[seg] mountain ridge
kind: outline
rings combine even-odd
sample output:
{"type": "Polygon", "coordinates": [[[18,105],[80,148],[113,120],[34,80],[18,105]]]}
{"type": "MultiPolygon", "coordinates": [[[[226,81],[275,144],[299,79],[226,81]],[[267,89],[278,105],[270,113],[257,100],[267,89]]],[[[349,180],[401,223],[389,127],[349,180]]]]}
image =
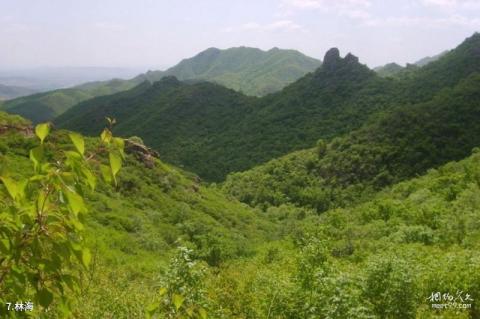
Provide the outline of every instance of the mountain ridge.
{"type": "Polygon", "coordinates": [[[388,91],[388,81],[377,77],[374,72],[359,63],[358,59],[349,53],[342,59],[337,51],[331,61],[327,53],[326,62],[318,69],[286,87],[282,91],[259,98],[245,96],[239,93],[226,93],[228,89],[206,84],[191,84],[182,83],[175,96],[167,99],[161,95],[170,93],[158,92],[157,100],[130,101],[133,108],[152,110],[149,115],[151,126],[143,128],[133,124],[134,113],[128,120],[116,106],[128,103],[112,95],[109,104],[103,103],[95,117],[95,125],[90,121],[82,121],[82,113],[96,109],[95,99],[76,106],[54,121],[62,127],[79,130],[85,133],[92,134],[101,128],[102,117],[109,112],[112,117],[118,117],[118,124],[113,130],[118,134],[139,135],[165,155],[167,160],[197,172],[203,177],[218,179],[231,169],[242,170],[250,166],[295,149],[306,147],[320,136],[331,136],[358,126],[380,104],[363,102],[361,111],[355,107],[359,102],[355,96],[368,89],[369,85],[381,86],[383,91],[388,91]],[[221,117],[215,116],[215,120],[205,117],[198,117],[198,111],[189,113],[187,117],[174,120],[176,116],[189,109],[191,104],[205,107],[204,111],[210,114],[217,114],[213,111],[216,107],[221,117]],[[347,118],[341,119],[330,129],[327,124],[319,126],[317,121],[333,122],[333,118],[338,117],[347,109],[356,114],[355,120],[351,121],[347,118]],[[237,149],[232,155],[224,152],[225,144],[237,149]],[[313,133],[304,135],[299,131],[308,127],[313,133]],[[223,105],[234,113],[230,115],[217,105],[223,105]],[[240,106],[244,110],[240,112],[227,105],[240,106]],[[180,150],[169,138],[183,145],[180,150]],[[203,88],[209,92],[209,97],[203,94],[199,88],[203,88]],[[271,151],[264,147],[270,143],[275,146],[271,151]],[[282,144],[274,141],[282,134],[282,144]],[[263,134],[262,142],[258,143],[258,134],[263,134]],[[165,113],[167,105],[172,110],[165,113]],[[185,128],[180,134],[179,127],[185,128]],[[196,160],[206,164],[197,164],[196,160]],[[333,109],[332,104],[339,104],[333,109]],[[209,167],[208,163],[217,165],[209,167]],[[121,122],[128,121],[128,125],[121,122]]]}
{"type": "Polygon", "coordinates": [[[184,59],[176,65],[164,71],[150,71],[139,75],[129,80],[114,79],[107,81],[85,83],[72,88],[50,91],[5,102],[0,109],[29,118],[35,122],[49,121],[58,116],[76,104],[98,96],[108,95],[131,89],[146,80],[154,82],[165,76],[175,75],[180,79],[188,81],[211,81],[253,95],[264,95],[280,89],[319,66],[321,62],[294,50],[284,50],[280,49],[265,51],[259,49],[246,47],[238,47],[224,50],[212,48],[203,51],[191,58],[184,59]]]}

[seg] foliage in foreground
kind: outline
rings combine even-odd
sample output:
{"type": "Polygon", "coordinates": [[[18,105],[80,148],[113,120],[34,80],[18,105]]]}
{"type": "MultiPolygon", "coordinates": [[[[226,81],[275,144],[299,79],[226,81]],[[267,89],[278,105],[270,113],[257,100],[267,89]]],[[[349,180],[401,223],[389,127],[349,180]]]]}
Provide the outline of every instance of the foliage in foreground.
{"type": "Polygon", "coordinates": [[[50,125],[45,123],[36,126],[35,133],[41,144],[30,150],[29,157],[34,166],[31,174],[18,179],[9,175],[9,171],[4,167],[0,179],[3,185],[0,189],[0,212],[1,216],[0,233],[0,250],[2,254],[0,260],[0,302],[8,307],[0,307],[0,315],[16,315],[11,311],[17,302],[38,306],[47,314],[53,301],[58,311],[67,315],[71,309],[71,295],[79,291],[82,267],[88,267],[91,260],[90,250],[83,244],[84,215],[87,211],[84,201],[85,190],[95,191],[96,181],[92,163],[98,160],[95,154],[101,151],[108,153],[110,166],[99,164],[105,179],[116,181],[116,176],[121,167],[123,152],[123,140],[111,137],[111,132],[106,129],[102,134],[102,149],[85,154],[85,143],[83,137],[75,133],[68,134],[76,151],[66,150],[58,158],[53,158],[44,142],[50,132],[50,125]]]}

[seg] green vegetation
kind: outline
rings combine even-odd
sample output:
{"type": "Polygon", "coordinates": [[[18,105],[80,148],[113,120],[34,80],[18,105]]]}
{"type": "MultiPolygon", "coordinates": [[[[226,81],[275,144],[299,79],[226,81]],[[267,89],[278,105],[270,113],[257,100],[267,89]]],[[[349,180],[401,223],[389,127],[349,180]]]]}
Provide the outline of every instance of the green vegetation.
{"type": "Polygon", "coordinates": [[[350,203],[393,183],[424,173],[427,169],[438,166],[452,160],[458,160],[468,155],[472,148],[480,145],[480,124],[478,116],[480,74],[474,74],[452,89],[446,89],[438,93],[431,101],[393,109],[378,115],[363,127],[344,136],[333,139],[327,146],[324,141],[319,141],[316,148],[295,152],[242,173],[236,173],[229,176],[223,186],[224,190],[241,200],[252,205],[265,204],[277,205],[287,203],[311,207],[321,211],[350,203]]]}
{"type": "Polygon", "coordinates": [[[405,70],[405,68],[396,63],[389,63],[383,66],[374,68],[374,70],[379,76],[384,77],[392,77],[405,70]]]}
{"type": "MultiPolygon", "coordinates": [[[[248,257],[255,253],[257,244],[276,237],[276,226],[264,218],[261,213],[235,201],[228,200],[219,191],[203,186],[197,177],[160,162],[148,148],[139,144],[137,138],[133,142],[125,141],[125,165],[118,174],[116,187],[98,179],[95,192],[87,191],[83,193],[89,213],[84,216],[85,234],[83,235],[85,244],[91,251],[91,262],[89,268],[81,271],[81,283],[71,304],[75,318],[87,318],[112,316],[118,318],[140,317],[154,299],[160,281],[156,279],[163,270],[174,248],[181,245],[195,249],[195,257],[207,265],[217,266],[233,258],[248,257]]],[[[37,144],[26,121],[1,113],[0,146],[1,161],[5,171],[17,181],[32,175],[29,150],[37,144]]],[[[45,156],[50,159],[54,158],[63,159],[63,153],[73,149],[68,132],[58,131],[51,134],[45,141],[45,156]]],[[[4,212],[7,207],[7,198],[2,189],[0,212],[4,212]]],[[[94,149],[98,143],[91,139],[85,139],[85,149],[94,149]]],[[[103,175],[104,160],[100,160],[100,166],[95,169],[95,175],[103,175]]],[[[60,309],[60,300],[49,308],[60,309]]]]}
{"type": "Polygon", "coordinates": [[[0,109],[7,112],[20,115],[31,120],[36,123],[47,121],[52,119],[61,114],[74,105],[97,96],[106,95],[130,89],[141,82],[120,80],[112,80],[104,82],[94,82],[66,89],[61,89],[22,97],[7,101],[0,105],[0,109]]]}
{"type": "Polygon", "coordinates": [[[129,98],[125,98],[125,93],[98,98],[79,104],[55,120],[56,125],[91,135],[101,131],[103,118],[108,115],[115,117],[119,123],[114,129],[115,134],[123,136],[137,135],[161,153],[163,159],[192,171],[209,180],[222,180],[228,172],[245,169],[296,149],[308,147],[319,137],[332,137],[359,126],[371,113],[382,109],[386,103],[386,95],[391,89],[388,81],[377,77],[366,67],[359,64],[351,54],[343,59],[339,57],[338,53],[320,69],[289,86],[282,91],[260,99],[247,97],[241,94],[212,83],[199,83],[187,84],[170,77],[165,78],[148,88],[146,83],[129,91],[129,98]]]}
{"type": "Polygon", "coordinates": [[[480,35],[476,34],[438,60],[416,70],[395,78],[381,78],[362,64],[351,53],[341,58],[337,49],[331,49],[326,55],[322,67],[276,93],[260,98],[250,98],[210,83],[184,83],[172,78],[165,78],[148,88],[146,83],[130,91],[128,99],[123,93],[90,100],[76,106],[56,119],[56,123],[61,127],[78,131],[90,135],[98,134],[102,130],[103,117],[111,115],[119,120],[113,132],[120,136],[136,135],[161,153],[164,160],[194,172],[209,181],[221,181],[231,172],[242,171],[294,151],[313,147],[318,139],[330,140],[360,128],[368,121],[375,121],[379,113],[403,109],[408,113],[412,104],[437,103],[442,98],[433,99],[440,94],[449,95],[447,91],[480,70],[478,51],[480,47],[480,35]]]}
{"type": "MultiPolygon", "coordinates": [[[[430,170],[425,176],[398,184],[372,195],[362,203],[325,211],[311,207],[296,207],[288,203],[273,205],[267,203],[255,210],[227,199],[213,188],[199,184],[195,177],[154,159],[153,169],[148,163],[150,152],[137,137],[125,142],[125,163],[117,178],[117,187],[99,180],[95,192],[85,192],[85,203],[91,213],[85,215],[84,245],[90,249],[91,259],[86,269],[80,268],[78,288],[71,295],[71,311],[76,318],[109,317],[122,318],[141,317],[145,314],[160,318],[223,318],[432,318],[440,314],[445,318],[476,318],[479,314],[475,301],[480,297],[479,259],[480,235],[478,222],[480,215],[480,154],[477,148],[467,160],[430,170]],[[461,295],[472,308],[433,311],[428,297],[437,292],[461,295]],[[191,248],[179,248],[176,254],[172,249],[178,245],[191,248]]],[[[3,122],[11,127],[1,135],[3,162],[16,179],[28,173],[28,149],[36,143],[28,135],[25,121],[2,114],[3,122]]],[[[47,137],[45,144],[54,157],[61,156],[60,150],[71,149],[68,140],[73,141],[80,153],[83,148],[75,135],[60,130],[47,137]]],[[[328,157],[332,146],[321,140],[311,154],[317,158],[328,157]]],[[[48,317],[62,317],[61,300],[54,296],[48,317]]],[[[86,139],[86,149],[94,148],[96,141],[86,139]]],[[[43,312],[39,303],[35,309],[37,315],[43,312]]]]}
{"type": "MultiPolygon", "coordinates": [[[[45,313],[55,299],[57,306],[64,315],[70,314],[71,306],[71,295],[80,289],[80,275],[79,264],[88,269],[91,259],[91,253],[89,249],[82,246],[83,215],[87,210],[84,202],[83,195],[87,186],[92,192],[96,185],[96,179],[90,168],[89,162],[95,161],[94,154],[85,155],[85,141],[78,133],[70,133],[69,137],[75,147],[75,151],[65,151],[63,155],[64,159],[50,159],[51,163],[47,161],[47,149],[44,142],[50,131],[50,124],[38,124],[34,130],[41,144],[30,150],[29,156],[34,166],[29,177],[17,178],[8,175],[9,169],[1,166],[3,172],[0,180],[3,186],[0,190],[1,208],[0,247],[2,254],[0,261],[0,279],[1,303],[8,306],[0,308],[0,314],[8,316],[12,314],[12,300],[21,300],[28,297],[31,312],[35,302],[45,313]]],[[[121,166],[123,150],[123,140],[112,137],[109,130],[105,130],[102,134],[103,151],[108,151],[110,166],[99,166],[106,177],[110,180],[116,180],[116,176],[121,166]]],[[[12,119],[11,123],[19,127],[22,123],[12,119]]]]}
{"type": "Polygon", "coordinates": [[[130,80],[114,80],[88,83],[71,88],[56,90],[24,97],[5,102],[1,109],[10,113],[22,115],[36,123],[52,120],[78,103],[100,96],[112,94],[130,89],[146,81],[153,82],[167,76],[175,76],[182,80],[204,80],[218,83],[249,95],[263,95],[277,91],[315,69],[320,65],[320,61],[313,59],[293,50],[282,50],[275,48],[266,52],[255,48],[240,47],[223,50],[214,48],[208,49],[189,59],[182,60],[179,64],[165,71],[151,71],[140,75],[130,80]]]}
{"type": "Polygon", "coordinates": [[[425,176],[397,184],[378,193],[365,203],[344,208],[333,209],[319,215],[315,210],[294,207],[290,205],[270,206],[265,210],[267,215],[281,223],[290,240],[282,245],[272,243],[252,261],[232,262],[221,278],[230,284],[222,283],[225,291],[219,300],[242,300],[238,308],[253,311],[251,318],[382,318],[476,318],[480,315],[477,301],[470,301],[472,308],[463,310],[432,310],[431,304],[437,302],[428,300],[432,293],[441,292],[457,296],[458,291],[469,292],[471,300],[480,294],[479,257],[480,234],[478,224],[480,209],[480,154],[476,148],[473,155],[463,161],[450,163],[437,169],[431,169],[425,176]],[[229,287],[237,287],[231,297],[229,287]]]}
{"type": "Polygon", "coordinates": [[[421,67],[426,65],[437,60],[449,52],[447,50],[432,56],[428,56],[423,58],[419,60],[414,63],[415,65],[421,67]]]}
{"type": "Polygon", "coordinates": [[[374,68],[374,70],[379,76],[384,77],[393,77],[404,76],[410,72],[417,70],[421,67],[425,66],[430,63],[436,61],[449,52],[447,51],[442,52],[442,53],[432,56],[425,57],[419,60],[412,64],[408,63],[405,68],[394,62],[374,68]]]}
{"type": "Polygon", "coordinates": [[[268,51],[263,51],[256,48],[240,47],[223,50],[215,48],[210,48],[191,58],[183,60],[175,66],[165,71],[153,71],[142,75],[151,82],[155,82],[166,76],[174,76],[180,80],[203,80],[214,82],[251,96],[261,96],[278,91],[308,73],[313,71],[321,65],[320,61],[306,56],[297,51],[274,48],[268,51]]]}
{"type": "Polygon", "coordinates": [[[0,112],[0,215],[0,302],[34,301],[33,317],[216,319],[419,318],[480,319],[480,90],[480,34],[476,34],[449,53],[423,67],[383,79],[363,65],[351,54],[341,58],[337,49],[328,50],[322,67],[280,91],[262,98],[250,97],[210,82],[182,82],[170,76],[152,84],[146,81],[130,90],[81,103],[58,118],[58,125],[90,134],[101,134],[101,141],[64,130],[50,130],[45,123],[33,129],[25,119],[0,112]],[[226,178],[222,183],[207,185],[192,173],[162,162],[167,160],[214,180],[226,178]],[[47,210],[38,209],[48,196],[53,191],[47,210]],[[435,309],[437,304],[450,304],[445,309],[435,309]],[[24,237],[33,239],[27,245],[21,244],[24,237]],[[250,167],[246,172],[230,172],[250,167]]]}

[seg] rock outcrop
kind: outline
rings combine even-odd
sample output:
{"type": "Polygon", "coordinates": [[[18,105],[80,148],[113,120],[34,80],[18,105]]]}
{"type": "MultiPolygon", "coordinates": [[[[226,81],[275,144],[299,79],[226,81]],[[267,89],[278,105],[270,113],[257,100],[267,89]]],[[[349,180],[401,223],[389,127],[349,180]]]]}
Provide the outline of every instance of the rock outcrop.
{"type": "Polygon", "coordinates": [[[125,143],[125,151],[130,154],[132,154],[148,168],[154,168],[155,164],[155,158],[159,158],[159,153],[154,150],[138,142],[126,138],[125,143]]]}

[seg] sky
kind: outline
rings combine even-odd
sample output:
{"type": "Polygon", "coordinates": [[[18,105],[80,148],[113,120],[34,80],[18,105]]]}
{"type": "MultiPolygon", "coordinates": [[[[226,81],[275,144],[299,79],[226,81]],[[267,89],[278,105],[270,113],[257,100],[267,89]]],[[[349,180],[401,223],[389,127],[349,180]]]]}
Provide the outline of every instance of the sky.
{"type": "Polygon", "coordinates": [[[159,69],[174,65],[182,59],[190,57],[209,47],[227,48],[238,46],[256,47],[267,50],[273,47],[298,50],[307,55],[321,59],[329,48],[338,47],[343,55],[350,52],[359,57],[361,62],[373,67],[391,62],[403,64],[453,48],[480,28],[480,0],[238,0],[20,0],[0,0],[0,68],[17,68],[79,66],[96,66],[159,69]]]}

